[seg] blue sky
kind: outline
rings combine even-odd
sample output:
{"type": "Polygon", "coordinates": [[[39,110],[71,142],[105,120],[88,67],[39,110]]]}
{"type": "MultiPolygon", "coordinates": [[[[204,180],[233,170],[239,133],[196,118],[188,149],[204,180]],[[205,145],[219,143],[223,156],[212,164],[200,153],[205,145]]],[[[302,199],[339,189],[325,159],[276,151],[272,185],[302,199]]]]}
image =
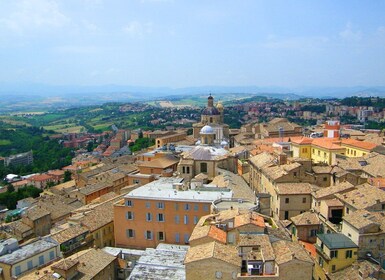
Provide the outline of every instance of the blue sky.
{"type": "Polygon", "coordinates": [[[326,86],[385,85],[385,1],[378,0],[364,1],[313,1],[309,0],[295,1],[226,1],[128,0],[124,1],[110,0],[38,0],[12,1],[0,0],[0,83],[34,82],[55,85],[101,85],[106,84],[179,87],[212,85],[225,86],[281,86],[286,87],[309,86],[326,86]]]}

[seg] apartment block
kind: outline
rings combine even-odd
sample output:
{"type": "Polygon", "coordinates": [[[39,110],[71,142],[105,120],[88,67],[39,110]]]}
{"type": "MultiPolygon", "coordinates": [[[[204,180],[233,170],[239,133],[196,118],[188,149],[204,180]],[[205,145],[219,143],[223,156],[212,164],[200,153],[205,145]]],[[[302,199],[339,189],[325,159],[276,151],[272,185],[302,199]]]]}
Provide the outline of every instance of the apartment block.
{"type": "Polygon", "coordinates": [[[231,190],[210,185],[202,185],[202,187],[189,186],[180,178],[162,178],[138,188],[125,195],[123,199],[114,205],[114,214],[115,236],[116,245],[121,247],[140,248],[154,248],[160,243],[183,244],[188,244],[191,233],[201,217],[210,213],[212,202],[221,199],[231,199],[233,194],[231,190]]]}

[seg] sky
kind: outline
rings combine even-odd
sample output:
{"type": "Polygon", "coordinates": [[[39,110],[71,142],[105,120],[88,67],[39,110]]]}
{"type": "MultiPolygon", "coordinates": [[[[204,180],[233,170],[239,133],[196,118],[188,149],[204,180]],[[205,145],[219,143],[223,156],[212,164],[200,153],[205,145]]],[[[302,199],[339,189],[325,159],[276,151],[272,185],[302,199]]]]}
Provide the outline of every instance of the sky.
{"type": "Polygon", "coordinates": [[[245,0],[239,1],[173,0],[0,0],[0,84],[28,82],[55,85],[100,85],[111,84],[155,87],[226,86],[271,86],[288,87],[311,86],[385,86],[385,1],[379,0],[363,1],[347,0],[303,1],[245,0]]]}

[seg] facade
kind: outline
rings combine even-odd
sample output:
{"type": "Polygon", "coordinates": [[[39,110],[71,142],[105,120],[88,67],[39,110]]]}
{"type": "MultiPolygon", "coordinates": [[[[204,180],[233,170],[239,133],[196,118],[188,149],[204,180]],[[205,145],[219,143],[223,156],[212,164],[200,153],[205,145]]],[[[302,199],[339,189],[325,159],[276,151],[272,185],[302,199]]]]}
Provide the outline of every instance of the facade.
{"type": "Polygon", "coordinates": [[[5,157],[4,160],[4,164],[5,166],[14,165],[29,165],[33,163],[33,153],[34,152],[30,151],[29,152],[13,155],[9,157],[5,157]]]}
{"type": "Polygon", "coordinates": [[[317,234],[316,251],[316,260],[314,272],[314,279],[318,279],[323,280],[329,279],[328,275],[348,267],[357,260],[357,255],[358,247],[353,241],[343,234],[337,233],[331,233],[327,234],[317,234]]]}
{"type": "Polygon", "coordinates": [[[232,197],[232,191],[225,188],[217,188],[213,186],[207,185],[194,189],[183,183],[183,179],[179,178],[163,178],[138,188],[125,195],[124,199],[114,205],[115,238],[117,246],[137,248],[155,248],[159,243],[182,244],[188,244],[190,236],[200,217],[209,214],[212,202],[220,198],[229,199],[232,197]]]}
{"type": "Polygon", "coordinates": [[[292,237],[294,241],[302,241],[312,243],[316,243],[316,237],[320,230],[320,224],[321,224],[320,220],[315,212],[305,212],[297,216],[291,218],[292,223],[291,228],[292,237]]]}

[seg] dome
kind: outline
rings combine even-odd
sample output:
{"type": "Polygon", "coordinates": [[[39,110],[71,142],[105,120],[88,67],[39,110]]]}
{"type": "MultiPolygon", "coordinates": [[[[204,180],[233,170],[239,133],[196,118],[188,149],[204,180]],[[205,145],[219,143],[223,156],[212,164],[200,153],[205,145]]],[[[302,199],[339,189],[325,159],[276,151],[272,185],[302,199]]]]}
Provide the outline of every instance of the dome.
{"type": "Polygon", "coordinates": [[[219,110],[215,107],[206,107],[204,110],[203,108],[202,115],[220,115],[220,114],[219,110]]]}
{"type": "Polygon", "coordinates": [[[221,141],[220,145],[222,146],[226,146],[229,144],[224,140],[222,141],[221,141]]]}
{"type": "Polygon", "coordinates": [[[222,103],[220,102],[219,101],[216,107],[218,109],[223,109],[224,107],[222,103]]]}
{"type": "Polygon", "coordinates": [[[206,125],[200,130],[200,134],[214,134],[214,131],[212,127],[207,125],[206,125]]]}

